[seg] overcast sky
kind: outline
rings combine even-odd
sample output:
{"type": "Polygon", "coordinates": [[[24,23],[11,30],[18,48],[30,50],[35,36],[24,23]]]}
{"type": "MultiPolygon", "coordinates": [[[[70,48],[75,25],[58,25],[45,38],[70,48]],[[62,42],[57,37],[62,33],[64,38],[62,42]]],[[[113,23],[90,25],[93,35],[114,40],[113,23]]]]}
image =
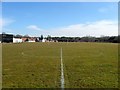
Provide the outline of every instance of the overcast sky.
{"type": "Polygon", "coordinates": [[[33,36],[40,36],[41,34],[45,36],[49,35],[54,36],[80,36],[78,37],[85,36],[89,36],[87,35],[94,36],[99,36],[103,35],[108,36],[118,35],[118,3],[116,2],[15,2],[4,2],[2,5],[2,18],[0,18],[0,24],[3,28],[2,27],[2,32],[17,34],[23,34],[23,35],[27,34],[33,36]]]}

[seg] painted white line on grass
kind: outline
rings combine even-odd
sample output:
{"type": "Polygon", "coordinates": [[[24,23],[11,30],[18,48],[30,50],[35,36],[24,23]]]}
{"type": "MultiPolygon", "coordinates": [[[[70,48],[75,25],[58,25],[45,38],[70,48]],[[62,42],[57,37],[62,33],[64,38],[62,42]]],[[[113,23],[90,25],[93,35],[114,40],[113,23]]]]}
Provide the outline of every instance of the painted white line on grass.
{"type": "Polygon", "coordinates": [[[65,84],[64,79],[64,73],[63,66],[63,62],[62,51],[62,47],[61,49],[61,56],[60,54],[61,58],[61,89],[64,90],[64,82],[65,84]]]}

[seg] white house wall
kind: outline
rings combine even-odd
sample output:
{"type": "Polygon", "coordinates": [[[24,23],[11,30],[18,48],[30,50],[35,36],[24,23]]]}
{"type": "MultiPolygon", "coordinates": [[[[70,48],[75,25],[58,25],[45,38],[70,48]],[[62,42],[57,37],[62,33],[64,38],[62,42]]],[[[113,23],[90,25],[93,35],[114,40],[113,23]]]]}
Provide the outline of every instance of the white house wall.
{"type": "Polygon", "coordinates": [[[14,38],[13,39],[13,43],[21,43],[22,41],[22,39],[14,38]]]}

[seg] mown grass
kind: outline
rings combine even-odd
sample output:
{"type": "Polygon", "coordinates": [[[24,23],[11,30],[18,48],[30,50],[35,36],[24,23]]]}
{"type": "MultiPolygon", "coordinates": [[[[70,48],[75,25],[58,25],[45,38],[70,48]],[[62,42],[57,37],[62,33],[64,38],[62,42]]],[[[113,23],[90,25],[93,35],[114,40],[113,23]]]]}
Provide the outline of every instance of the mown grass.
{"type": "Polygon", "coordinates": [[[59,82],[60,78],[59,77],[60,73],[59,69],[60,69],[59,51],[56,46],[55,48],[54,46],[40,43],[23,43],[19,44],[3,44],[3,88],[13,87],[18,88],[25,88],[29,87],[34,88],[55,88],[59,87],[60,83],[59,82]]]}
{"type": "Polygon", "coordinates": [[[0,89],[2,89],[2,44],[0,44],[0,89]]]}
{"type": "Polygon", "coordinates": [[[76,43],[75,45],[73,44],[67,46],[63,48],[64,58],[63,56],[65,71],[65,78],[67,78],[66,85],[67,89],[68,87],[71,88],[118,88],[118,46],[117,44],[103,43],[80,43],[82,44],[76,43]]]}
{"type": "Polygon", "coordinates": [[[117,88],[118,86],[118,46],[117,44],[107,43],[23,43],[19,44],[3,44],[3,88],[10,88],[12,87],[17,88],[15,87],[24,88],[60,88],[60,49],[62,46],[63,50],[63,62],[64,66],[65,84],[65,88],[113,88],[117,88]]]}

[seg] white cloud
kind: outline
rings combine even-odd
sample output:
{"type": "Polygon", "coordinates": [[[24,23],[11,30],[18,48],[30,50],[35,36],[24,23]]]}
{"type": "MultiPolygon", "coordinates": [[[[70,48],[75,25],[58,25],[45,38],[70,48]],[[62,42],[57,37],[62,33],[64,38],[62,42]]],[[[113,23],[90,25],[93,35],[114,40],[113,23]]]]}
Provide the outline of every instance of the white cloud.
{"type": "Polygon", "coordinates": [[[82,24],[69,25],[69,26],[58,28],[49,30],[45,30],[47,31],[42,35],[46,35],[45,36],[49,34],[49,35],[54,36],[80,36],[78,37],[83,36],[88,36],[88,35],[92,36],[96,36],[98,37],[102,35],[109,36],[119,35],[118,34],[118,22],[116,21],[104,20],[100,20],[102,21],[90,22],[89,22],[82,24]]]}
{"type": "Polygon", "coordinates": [[[7,18],[0,18],[0,26],[3,27],[4,27],[11,24],[11,23],[15,22],[15,20],[7,18]]]}
{"type": "Polygon", "coordinates": [[[49,35],[54,36],[69,36],[78,37],[87,36],[91,35],[89,36],[94,36],[98,37],[102,35],[107,36],[114,36],[118,35],[118,23],[117,21],[105,20],[102,20],[94,22],[89,22],[77,24],[71,25],[68,26],[55,28],[46,30],[42,29],[41,30],[38,26],[34,25],[29,25],[27,28],[34,31],[34,32],[30,34],[33,36],[35,35],[36,36],[42,35],[41,34],[45,36],[49,35]]]}
{"type": "Polygon", "coordinates": [[[5,30],[5,27],[13,23],[14,21],[15,23],[15,20],[7,18],[0,18],[0,32],[1,34],[4,28],[5,30]]]}
{"type": "Polygon", "coordinates": [[[41,30],[38,26],[34,25],[29,25],[28,27],[27,25],[27,29],[34,30],[41,30]]]}

